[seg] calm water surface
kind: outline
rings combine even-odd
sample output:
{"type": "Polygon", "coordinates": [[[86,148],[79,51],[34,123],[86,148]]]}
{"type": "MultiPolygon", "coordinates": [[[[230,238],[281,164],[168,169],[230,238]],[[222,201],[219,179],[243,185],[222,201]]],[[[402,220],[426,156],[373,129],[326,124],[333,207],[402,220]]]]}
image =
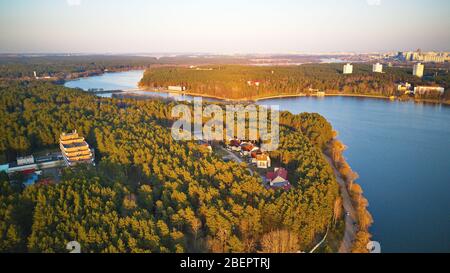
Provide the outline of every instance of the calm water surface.
{"type": "Polygon", "coordinates": [[[417,104],[410,102],[392,102],[388,100],[343,97],[311,98],[274,99],[262,101],[258,103],[279,105],[281,109],[295,113],[308,112],[317,112],[327,118],[339,133],[339,138],[349,147],[345,154],[352,168],[360,174],[359,181],[370,204],[369,209],[375,221],[371,229],[373,239],[381,242],[382,252],[450,252],[450,107],[446,106],[417,104]]]}
{"type": "MultiPolygon", "coordinates": [[[[258,102],[259,104],[279,105],[281,110],[287,110],[293,113],[308,112],[316,112],[327,118],[339,133],[339,138],[349,147],[345,154],[353,169],[359,173],[360,177],[358,181],[362,186],[370,204],[369,209],[374,218],[375,222],[371,229],[373,239],[381,242],[382,252],[450,252],[450,107],[435,105],[426,105],[409,102],[393,102],[386,100],[342,97],[310,98],[299,98],[273,99],[258,102]]],[[[102,88],[106,90],[135,88],[144,71],[131,71],[127,72],[113,73],[67,82],[66,87],[77,87],[87,90],[91,88],[102,88]]],[[[181,100],[186,99],[191,100],[189,96],[136,91],[141,95],[171,97],[181,100]]]]}
{"type": "Polygon", "coordinates": [[[83,78],[71,81],[66,82],[65,85],[66,87],[75,88],[80,88],[86,91],[90,89],[118,90],[126,89],[130,89],[137,88],[138,83],[142,77],[144,70],[134,70],[132,71],[122,72],[106,73],[102,75],[83,78]]]}
{"type": "MultiPolygon", "coordinates": [[[[135,89],[138,87],[138,83],[143,76],[144,70],[131,70],[133,71],[108,73],[98,76],[88,77],[66,82],[64,86],[72,88],[79,88],[87,91],[91,89],[116,90],[126,90],[135,89]]],[[[185,100],[190,101],[194,98],[188,95],[184,95],[177,93],[172,93],[152,92],[135,90],[137,91],[130,91],[125,93],[130,94],[135,94],[140,96],[165,98],[177,100],[185,100]]],[[[103,97],[112,97],[112,93],[102,93],[96,95],[103,97]]],[[[218,101],[220,100],[209,98],[203,100],[214,101],[218,101]]]]}

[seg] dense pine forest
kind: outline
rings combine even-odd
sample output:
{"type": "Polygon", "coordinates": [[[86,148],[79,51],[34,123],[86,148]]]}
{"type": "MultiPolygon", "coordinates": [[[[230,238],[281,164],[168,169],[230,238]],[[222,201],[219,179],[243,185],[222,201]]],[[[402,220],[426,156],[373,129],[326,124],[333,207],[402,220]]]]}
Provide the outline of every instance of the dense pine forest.
{"type": "MultiPolygon", "coordinates": [[[[329,94],[349,94],[384,96],[386,97],[403,95],[397,91],[397,83],[406,81],[415,84],[440,84],[447,89],[443,99],[432,95],[427,99],[450,101],[450,93],[448,89],[450,85],[450,77],[448,73],[440,72],[430,80],[417,78],[412,76],[412,68],[395,68],[385,67],[385,73],[372,73],[372,66],[368,64],[354,64],[354,73],[350,75],[342,75],[342,64],[308,64],[299,66],[272,66],[268,67],[225,65],[204,67],[201,69],[181,67],[161,67],[148,69],[140,83],[141,88],[158,88],[176,85],[185,86],[188,92],[202,94],[231,99],[254,99],[268,96],[301,94],[314,94],[319,90],[324,91],[329,94]]],[[[432,74],[433,70],[428,72],[432,74]]]]}
{"type": "Polygon", "coordinates": [[[7,79],[30,78],[34,78],[34,71],[40,77],[54,77],[60,79],[81,76],[85,76],[89,74],[98,74],[102,73],[106,70],[112,71],[116,71],[147,67],[151,64],[157,63],[156,58],[148,57],[122,56],[92,55],[86,56],[82,55],[78,56],[37,56],[31,57],[21,56],[0,56],[0,78],[7,79]]]}
{"type": "MultiPolygon", "coordinates": [[[[170,114],[175,102],[167,101],[100,98],[83,92],[37,81],[2,81],[0,85],[0,151],[3,161],[14,160],[17,155],[23,155],[44,149],[57,147],[60,132],[76,129],[96,149],[97,165],[63,169],[60,183],[49,185],[36,185],[25,188],[21,183],[12,183],[6,174],[0,173],[0,252],[66,252],[66,243],[73,240],[80,242],[83,252],[272,252],[276,245],[283,245],[286,252],[308,251],[328,229],[337,230],[342,223],[342,209],[339,200],[339,188],[332,170],[322,152],[333,137],[331,125],[320,115],[282,113],[280,148],[271,155],[280,159],[289,170],[293,188],[289,191],[265,189],[258,175],[252,176],[244,165],[225,161],[193,142],[178,142],[173,140],[170,133],[172,121],[170,114]]],[[[336,251],[330,245],[321,251],[336,251]]]]}
{"type": "Polygon", "coordinates": [[[149,56],[105,55],[44,55],[30,56],[0,55],[0,79],[29,79],[34,78],[34,72],[36,72],[38,77],[52,77],[60,80],[63,79],[74,78],[104,73],[106,71],[120,71],[134,69],[141,69],[149,67],[151,65],[157,67],[162,65],[199,64],[212,64],[221,63],[230,64],[246,62],[248,60],[227,56],[198,56],[194,58],[187,56],[163,56],[159,58],[149,56]]]}

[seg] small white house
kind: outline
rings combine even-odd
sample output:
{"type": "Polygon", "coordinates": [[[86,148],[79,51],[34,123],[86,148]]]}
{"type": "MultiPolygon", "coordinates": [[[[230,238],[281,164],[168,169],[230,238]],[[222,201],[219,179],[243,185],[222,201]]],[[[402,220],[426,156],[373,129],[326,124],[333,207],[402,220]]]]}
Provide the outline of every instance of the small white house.
{"type": "Polygon", "coordinates": [[[271,165],[271,161],[270,157],[266,154],[256,155],[256,162],[257,168],[261,168],[266,169],[270,167],[271,165]]]}
{"type": "Polygon", "coordinates": [[[185,91],[186,89],[186,87],[184,86],[168,86],[168,90],[171,91],[179,91],[177,92],[185,91]]]}

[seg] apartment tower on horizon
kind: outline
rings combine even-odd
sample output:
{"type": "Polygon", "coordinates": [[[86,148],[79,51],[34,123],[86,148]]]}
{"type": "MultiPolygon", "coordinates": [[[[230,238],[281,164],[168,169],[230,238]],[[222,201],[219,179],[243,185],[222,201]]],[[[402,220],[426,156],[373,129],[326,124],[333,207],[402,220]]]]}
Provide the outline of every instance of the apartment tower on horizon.
{"type": "Polygon", "coordinates": [[[417,77],[422,78],[424,74],[424,65],[420,63],[418,63],[413,66],[413,75],[417,77]]]}
{"type": "Polygon", "coordinates": [[[353,65],[349,63],[348,63],[344,65],[343,70],[343,74],[352,74],[353,72],[353,65]]]}
{"type": "Polygon", "coordinates": [[[373,64],[373,72],[376,73],[383,73],[383,65],[379,63],[375,63],[377,64],[373,64]]]}

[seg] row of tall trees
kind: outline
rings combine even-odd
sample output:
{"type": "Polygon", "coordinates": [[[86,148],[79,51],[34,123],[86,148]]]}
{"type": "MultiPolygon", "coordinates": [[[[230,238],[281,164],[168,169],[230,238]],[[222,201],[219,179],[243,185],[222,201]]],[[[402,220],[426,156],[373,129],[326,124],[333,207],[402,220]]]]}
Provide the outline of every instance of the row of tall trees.
{"type": "Polygon", "coordinates": [[[355,182],[359,177],[357,173],[352,170],[343,155],[343,153],[346,148],[344,144],[338,140],[335,139],[329,143],[328,151],[336,168],[344,179],[348,191],[352,200],[353,205],[356,211],[356,214],[358,229],[355,235],[355,241],[353,245],[352,252],[359,253],[364,253],[368,252],[367,246],[370,240],[371,236],[369,229],[373,222],[373,218],[368,210],[369,202],[363,195],[363,191],[361,186],[355,182]]]}

